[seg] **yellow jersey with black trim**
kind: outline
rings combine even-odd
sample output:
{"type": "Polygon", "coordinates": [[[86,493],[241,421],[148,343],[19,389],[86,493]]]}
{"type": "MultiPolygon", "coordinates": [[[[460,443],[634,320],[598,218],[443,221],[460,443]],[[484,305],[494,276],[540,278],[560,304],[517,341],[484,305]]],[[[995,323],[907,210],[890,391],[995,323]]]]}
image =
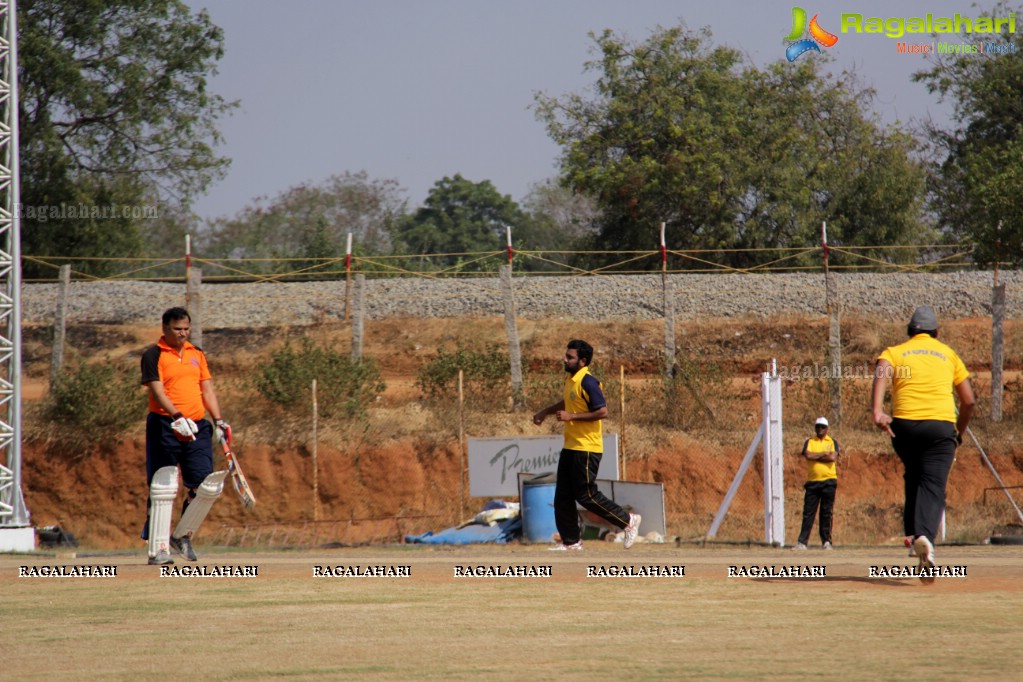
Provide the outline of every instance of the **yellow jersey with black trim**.
{"type": "MultiPolygon", "coordinates": [[[[589,373],[589,367],[584,367],[565,380],[563,399],[566,411],[573,413],[586,413],[595,411],[607,405],[599,380],[589,373]]],[[[602,420],[593,421],[570,421],[565,423],[564,440],[564,448],[595,453],[603,453],[602,420]]]]}
{"type": "MultiPolygon", "coordinates": [[[[808,460],[807,481],[813,482],[837,479],[837,470],[835,461],[808,460]]],[[[815,436],[805,440],[803,451],[804,455],[808,454],[827,453],[835,452],[836,457],[839,453],[839,444],[830,435],[819,438],[815,436]]]]}
{"type": "Polygon", "coordinates": [[[948,346],[927,334],[917,334],[904,343],[885,349],[878,358],[891,364],[892,396],[892,414],[894,418],[910,420],[937,420],[955,423],[957,419],[953,388],[969,378],[969,373],[959,356],[948,346]]]}

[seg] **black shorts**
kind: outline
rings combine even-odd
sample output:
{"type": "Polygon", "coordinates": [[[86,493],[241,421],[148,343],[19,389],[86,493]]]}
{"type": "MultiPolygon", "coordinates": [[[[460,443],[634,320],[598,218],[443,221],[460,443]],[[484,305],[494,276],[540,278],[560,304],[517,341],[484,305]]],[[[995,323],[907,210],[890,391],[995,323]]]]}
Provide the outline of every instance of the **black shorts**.
{"type": "Polygon", "coordinates": [[[147,418],[146,429],[146,451],[147,485],[151,483],[153,476],[158,469],[168,466],[180,466],[183,484],[188,488],[197,488],[213,470],[212,440],[213,428],[209,421],[202,419],[195,422],[199,430],[194,441],[179,441],[170,425],[172,421],[169,417],[150,412],[147,418]]]}

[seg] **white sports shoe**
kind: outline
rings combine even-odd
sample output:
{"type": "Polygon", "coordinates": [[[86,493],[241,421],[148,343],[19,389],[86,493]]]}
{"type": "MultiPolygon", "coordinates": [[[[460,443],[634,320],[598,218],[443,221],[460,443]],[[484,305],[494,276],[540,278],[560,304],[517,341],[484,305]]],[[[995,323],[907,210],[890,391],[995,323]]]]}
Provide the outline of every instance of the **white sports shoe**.
{"type": "Polygon", "coordinates": [[[624,530],[624,536],[623,540],[625,549],[628,549],[632,547],[638,535],[638,531],[642,518],[640,514],[631,513],[629,523],[624,530]]]}
{"type": "Polygon", "coordinates": [[[933,583],[935,579],[932,575],[922,575],[925,569],[929,572],[935,565],[934,548],[929,539],[925,536],[918,536],[913,543],[913,547],[919,559],[918,572],[921,572],[920,578],[921,582],[928,583],[933,583]]]}
{"type": "Polygon", "coordinates": [[[168,550],[162,549],[154,556],[150,556],[148,559],[148,565],[170,565],[175,563],[168,550]]]}
{"type": "Polygon", "coordinates": [[[807,550],[808,548],[806,544],[799,542],[793,548],[793,550],[807,550]]]}
{"type": "Polygon", "coordinates": [[[581,541],[568,545],[562,544],[560,543],[552,547],[548,547],[548,551],[579,551],[583,550],[583,545],[581,541]]]}
{"type": "Polygon", "coordinates": [[[832,550],[833,548],[832,543],[829,541],[825,541],[822,546],[823,551],[824,550],[832,550]]]}

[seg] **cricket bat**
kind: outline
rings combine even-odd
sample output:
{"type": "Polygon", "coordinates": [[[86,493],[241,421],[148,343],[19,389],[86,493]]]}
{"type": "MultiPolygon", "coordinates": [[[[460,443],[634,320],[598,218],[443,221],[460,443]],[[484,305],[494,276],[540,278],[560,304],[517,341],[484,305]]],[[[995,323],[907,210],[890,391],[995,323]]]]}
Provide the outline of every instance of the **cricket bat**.
{"type": "Polygon", "coordinates": [[[225,458],[228,464],[228,471],[233,486],[244,508],[250,510],[255,506],[256,500],[254,495],[230,446],[230,442],[222,437],[218,439],[222,447],[225,458]]]}

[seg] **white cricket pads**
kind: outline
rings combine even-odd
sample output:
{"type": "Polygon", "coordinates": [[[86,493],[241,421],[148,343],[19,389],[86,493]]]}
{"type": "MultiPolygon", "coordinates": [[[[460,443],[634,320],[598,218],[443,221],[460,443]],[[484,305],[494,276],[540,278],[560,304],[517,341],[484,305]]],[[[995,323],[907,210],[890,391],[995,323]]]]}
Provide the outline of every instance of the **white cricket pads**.
{"type": "Polygon", "coordinates": [[[148,540],[149,544],[148,551],[150,557],[154,557],[161,551],[169,551],[169,543],[170,529],[173,506],[178,490],[178,469],[174,466],[167,466],[159,469],[155,472],[150,485],[150,499],[148,540]]]}
{"type": "Polygon", "coordinates": [[[228,471],[224,470],[214,472],[207,476],[196,491],[196,496],[189,504],[174,530],[174,537],[179,538],[196,531],[207,515],[211,508],[213,503],[221,494],[228,471]]]}

